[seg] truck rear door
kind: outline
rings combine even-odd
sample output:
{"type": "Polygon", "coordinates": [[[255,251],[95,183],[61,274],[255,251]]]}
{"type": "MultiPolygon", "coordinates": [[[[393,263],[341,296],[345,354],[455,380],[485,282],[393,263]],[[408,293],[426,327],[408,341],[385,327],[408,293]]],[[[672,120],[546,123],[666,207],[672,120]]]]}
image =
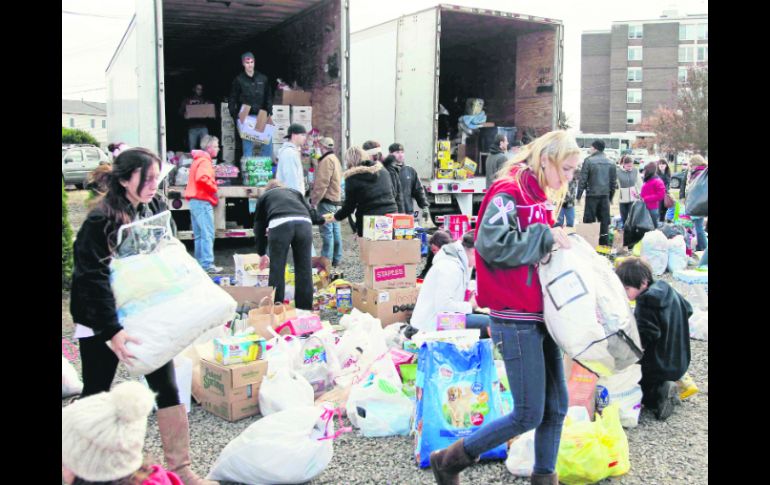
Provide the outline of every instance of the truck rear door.
{"type": "MultiPolygon", "coordinates": [[[[427,179],[432,177],[438,114],[438,72],[439,8],[432,8],[414,14],[401,17],[398,21],[398,43],[397,50],[395,140],[404,145],[409,164],[415,168],[420,178],[427,179]]],[[[383,139],[381,143],[386,144],[391,142],[383,139]]]]}

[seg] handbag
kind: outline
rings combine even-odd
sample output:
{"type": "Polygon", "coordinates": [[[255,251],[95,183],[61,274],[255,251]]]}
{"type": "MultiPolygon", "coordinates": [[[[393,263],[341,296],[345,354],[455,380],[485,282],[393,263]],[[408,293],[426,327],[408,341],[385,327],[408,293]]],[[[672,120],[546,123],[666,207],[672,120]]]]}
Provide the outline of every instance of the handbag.
{"type": "Polygon", "coordinates": [[[668,209],[674,207],[675,205],[675,200],[667,193],[665,194],[664,203],[664,207],[668,209]]]}
{"type": "Polygon", "coordinates": [[[687,213],[692,216],[704,217],[708,217],[708,168],[706,168],[693,180],[688,188],[685,205],[687,209],[687,213]]]}
{"type": "Polygon", "coordinates": [[[649,231],[655,229],[655,227],[651,216],[643,200],[636,200],[629,210],[629,213],[625,225],[625,229],[641,232],[649,231]]]}

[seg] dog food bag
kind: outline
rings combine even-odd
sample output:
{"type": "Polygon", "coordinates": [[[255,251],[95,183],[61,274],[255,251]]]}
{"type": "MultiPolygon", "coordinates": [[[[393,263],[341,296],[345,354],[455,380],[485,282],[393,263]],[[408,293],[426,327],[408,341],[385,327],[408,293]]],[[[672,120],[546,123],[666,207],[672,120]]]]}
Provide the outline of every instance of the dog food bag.
{"type": "MultiPolygon", "coordinates": [[[[425,342],[420,349],[415,386],[417,399],[415,459],[418,465],[423,468],[430,466],[430,452],[447,447],[459,439],[470,435],[483,425],[503,416],[499,381],[494,361],[491,341],[477,341],[469,350],[462,350],[453,344],[445,342],[425,342]]],[[[481,455],[481,459],[506,459],[508,445],[504,443],[481,455]]]]}

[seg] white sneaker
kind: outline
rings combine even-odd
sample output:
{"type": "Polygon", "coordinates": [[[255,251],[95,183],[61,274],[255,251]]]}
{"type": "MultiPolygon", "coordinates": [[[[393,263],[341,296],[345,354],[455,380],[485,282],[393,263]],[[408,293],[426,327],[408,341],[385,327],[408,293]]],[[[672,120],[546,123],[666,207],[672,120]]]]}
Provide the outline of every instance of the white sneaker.
{"type": "Polygon", "coordinates": [[[222,272],[224,268],[213,265],[207,269],[206,272],[210,274],[217,274],[222,272]]]}

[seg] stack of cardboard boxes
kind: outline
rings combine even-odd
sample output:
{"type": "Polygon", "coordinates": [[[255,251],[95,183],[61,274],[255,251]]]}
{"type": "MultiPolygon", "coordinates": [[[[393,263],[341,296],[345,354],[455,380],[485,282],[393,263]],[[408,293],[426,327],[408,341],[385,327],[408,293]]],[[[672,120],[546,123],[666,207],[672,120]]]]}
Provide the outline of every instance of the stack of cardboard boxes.
{"type": "Polygon", "coordinates": [[[272,120],[275,127],[273,138],[273,152],[277,155],[283,143],[284,143],[286,134],[291,123],[290,110],[290,105],[273,105],[273,109],[272,120]]]}
{"type": "Polygon", "coordinates": [[[222,160],[231,164],[235,162],[235,150],[236,142],[235,123],[229,112],[228,103],[225,102],[220,104],[221,124],[221,139],[220,141],[222,160]]]}
{"type": "Polygon", "coordinates": [[[360,257],[365,269],[364,283],[353,286],[353,306],[362,312],[366,312],[381,320],[383,327],[396,322],[405,322],[414,308],[419,292],[416,282],[417,266],[421,259],[421,241],[414,238],[414,219],[412,215],[392,214],[385,216],[365,216],[363,238],[359,240],[360,257]]]}

